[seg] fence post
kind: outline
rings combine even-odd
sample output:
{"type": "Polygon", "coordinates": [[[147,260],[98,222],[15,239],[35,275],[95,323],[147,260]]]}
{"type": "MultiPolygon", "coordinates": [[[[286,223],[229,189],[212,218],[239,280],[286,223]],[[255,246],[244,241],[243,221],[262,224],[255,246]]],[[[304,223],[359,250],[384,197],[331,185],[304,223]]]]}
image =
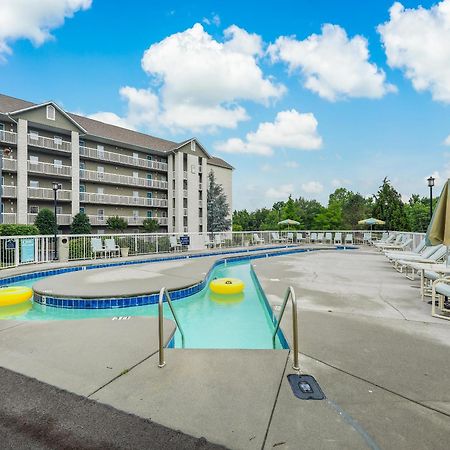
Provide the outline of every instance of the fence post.
{"type": "Polygon", "coordinates": [[[20,262],[20,259],[19,238],[16,238],[15,241],[15,252],[14,254],[15,258],[15,262],[14,262],[16,267],[19,266],[20,262]]]}

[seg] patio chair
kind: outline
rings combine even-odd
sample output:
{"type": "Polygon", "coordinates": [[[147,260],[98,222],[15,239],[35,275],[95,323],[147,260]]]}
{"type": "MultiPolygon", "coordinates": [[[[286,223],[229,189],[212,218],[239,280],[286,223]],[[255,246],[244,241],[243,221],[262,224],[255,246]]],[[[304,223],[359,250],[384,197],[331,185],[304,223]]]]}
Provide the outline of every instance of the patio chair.
{"type": "Polygon", "coordinates": [[[114,238],[108,238],[110,239],[105,239],[105,250],[106,256],[111,257],[111,255],[114,255],[119,256],[120,254],[120,249],[119,245],[116,244],[114,238]]]}
{"type": "Polygon", "coordinates": [[[333,239],[332,238],[332,234],[331,232],[327,232],[326,234],[325,232],[324,242],[327,243],[331,244],[333,239]]]}
{"type": "Polygon", "coordinates": [[[176,251],[177,249],[181,250],[182,248],[181,244],[178,241],[176,237],[176,236],[172,235],[174,236],[169,236],[170,251],[176,251]]]}
{"type": "Polygon", "coordinates": [[[294,241],[294,234],[292,232],[288,232],[286,238],[288,243],[293,243],[294,241]]]}
{"type": "Polygon", "coordinates": [[[225,242],[224,238],[223,240],[221,234],[219,233],[214,235],[214,242],[216,247],[222,247],[222,246],[225,242]]]}
{"type": "Polygon", "coordinates": [[[297,243],[301,243],[306,242],[306,238],[303,235],[303,233],[296,233],[295,242],[297,243]]]}
{"type": "Polygon", "coordinates": [[[420,242],[413,250],[409,251],[403,250],[404,251],[399,250],[395,251],[387,251],[386,250],[385,255],[389,260],[398,259],[403,259],[404,257],[412,255],[412,256],[416,256],[422,254],[425,249],[427,248],[426,245],[425,239],[422,239],[420,242]]]}
{"type": "Polygon", "coordinates": [[[253,233],[253,242],[255,245],[260,244],[264,244],[265,242],[264,238],[262,238],[257,234],[259,233],[253,233]]]}
{"type": "Polygon", "coordinates": [[[365,244],[370,245],[372,242],[372,237],[370,232],[365,232],[363,235],[363,244],[365,244]]]}
{"type": "Polygon", "coordinates": [[[318,238],[317,237],[317,233],[313,232],[312,234],[311,232],[310,238],[310,242],[312,243],[316,243],[318,238]]]}
{"type": "Polygon", "coordinates": [[[447,246],[441,245],[433,247],[439,247],[436,249],[430,248],[431,255],[427,257],[423,257],[429,253],[427,252],[423,252],[425,253],[417,258],[410,257],[406,259],[402,259],[394,261],[394,268],[401,273],[405,272],[407,278],[411,280],[415,280],[415,270],[413,266],[414,263],[435,264],[433,263],[439,262],[445,259],[447,251],[447,246]],[[408,273],[408,269],[411,269],[411,273],[408,273]]]}
{"type": "Polygon", "coordinates": [[[209,235],[205,235],[207,236],[204,236],[204,243],[207,248],[213,248],[214,246],[214,242],[210,239],[209,235]]]}
{"type": "Polygon", "coordinates": [[[336,234],[335,232],[334,240],[334,244],[342,244],[342,234],[341,232],[337,232],[336,234]]]}
{"type": "Polygon", "coordinates": [[[318,233],[317,236],[317,240],[319,243],[323,243],[324,239],[324,233],[318,233]]]}
{"type": "Polygon", "coordinates": [[[103,255],[101,254],[106,255],[104,245],[103,247],[102,239],[100,238],[94,238],[94,236],[91,240],[91,243],[92,251],[94,255],[94,259],[96,259],[98,254],[103,255]]]}
{"type": "Polygon", "coordinates": [[[399,233],[391,240],[391,237],[388,238],[385,243],[376,243],[375,246],[379,251],[383,251],[391,249],[395,249],[397,246],[401,244],[405,234],[399,233]]]}
{"type": "Polygon", "coordinates": [[[352,245],[353,243],[353,234],[351,233],[347,233],[345,237],[345,244],[348,245],[348,244],[352,245]]]}
{"type": "Polygon", "coordinates": [[[374,246],[378,248],[388,244],[393,244],[397,237],[398,236],[397,233],[393,233],[389,235],[388,236],[384,241],[382,240],[380,240],[374,243],[374,246]]]}
{"type": "Polygon", "coordinates": [[[432,307],[432,316],[447,320],[450,320],[450,277],[446,276],[438,279],[433,282],[432,287],[432,297],[431,301],[432,307]],[[441,313],[436,313],[436,306],[440,312],[441,313]]]}
{"type": "Polygon", "coordinates": [[[284,241],[284,239],[280,237],[278,232],[272,232],[271,235],[272,238],[272,242],[276,242],[280,243],[284,241]]]}

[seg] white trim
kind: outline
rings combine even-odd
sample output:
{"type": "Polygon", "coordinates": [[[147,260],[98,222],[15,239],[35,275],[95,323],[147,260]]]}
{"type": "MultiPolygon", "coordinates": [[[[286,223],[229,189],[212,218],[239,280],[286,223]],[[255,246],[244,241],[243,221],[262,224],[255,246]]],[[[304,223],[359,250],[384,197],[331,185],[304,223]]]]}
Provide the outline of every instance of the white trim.
{"type": "Polygon", "coordinates": [[[56,117],[56,110],[54,106],[50,104],[46,106],[46,118],[49,120],[55,121],[56,117]]]}

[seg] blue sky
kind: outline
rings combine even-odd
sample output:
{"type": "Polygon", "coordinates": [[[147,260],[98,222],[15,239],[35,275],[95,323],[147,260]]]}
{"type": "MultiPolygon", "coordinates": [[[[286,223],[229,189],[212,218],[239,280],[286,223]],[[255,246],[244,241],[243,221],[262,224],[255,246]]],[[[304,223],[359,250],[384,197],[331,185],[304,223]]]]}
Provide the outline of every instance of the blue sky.
{"type": "Polygon", "coordinates": [[[266,207],[290,194],[326,201],[330,192],[341,185],[365,195],[373,193],[387,175],[405,197],[413,193],[427,194],[426,177],[434,173],[441,182],[450,175],[450,148],[444,142],[450,134],[450,2],[405,1],[391,9],[393,1],[313,1],[246,2],[228,1],[180,2],[128,1],[125,7],[108,0],[40,0],[36,9],[23,1],[3,0],[2,7],[8,10],[7,19],[0,19],[0,92],[36,102],[53,99],[66,109],[128,126],[172,140],[181,140],[194,135],[214,154],[224,158],[234,166],[234,208],[266,207]]]}

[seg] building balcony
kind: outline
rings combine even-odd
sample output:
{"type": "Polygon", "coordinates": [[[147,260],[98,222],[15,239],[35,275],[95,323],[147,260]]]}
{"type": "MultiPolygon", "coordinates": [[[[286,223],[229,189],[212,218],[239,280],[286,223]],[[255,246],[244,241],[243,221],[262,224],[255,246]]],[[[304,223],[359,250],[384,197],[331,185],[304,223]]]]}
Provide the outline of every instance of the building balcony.
{"type": "MultiPolygon", "coordinates": [[[[116,216],[94,215],[88,215],[91,225],[98,226],[106,226],[109,217],[114,217],[116,216]]],[[[148,217],[132,216],[118,216],[126,221],[129,226],[137,226],[142,225],[144,221],[148,217]]],[[[161,225],[167,225],[167,217],[151,217],[155,220],[161,225]]]]}
{"type": "Polygon", "coordinates": [[[50,138],[41,136],[37,136],[33,134],[28,134],[28,145],[36,147],[59,151],[69,153],[71,152],[71,144],[69,141],[65,141],[61,139],[55,138],[50,138]]]}
{"type": "Polygon", "coordinates": [[[2,164],[2,170],[5,171],[9,171],[16,172],[17,170],[17,159],[3,158],[2,164]]]}
{"type": "Polygon", "coordinates": [[[121,205],[134,206],[153,207],[157,207],[166,208],[168,203],[167,199],[149,198],[141,197],[125,196],[109,194],[90,193],[84,192],[80,192],[80,202],[87,203],[108,204],[121,205]]]}
{"type": "Polygon", "coordinates": [[[158,170],[167,172],[168,168],[167,163],[159,162],[142,158],[134,158],[134,157],[113,152],[99,150],[95,148],[92,148],[84,146],[80,146],[80,155],[86,158],[100,160],[118,164],[123,165],[129,165],[135,167],[141,167],[147,169],[158,170]]]}
{"type": "MultiPolygon", "coordinates": [[[[58,225],[68,225],[72,222],[72,218],[71,214],[57,214],[57,221],[58,225]]],[[[34,224],[37,214],[35,213],[28,213],[28,224],[34,224]]]]}
{"type": "Polygon", "coordinates": [[[7,224],[16,224],[17,222],[17,217],[16,213],[2,213],[2,223],[7,224]]]}
{"type": "Polygon", "coordinates": [[[16,198],[16,186],[4,185],[2,185],[2,197],[5,198],[16,198]]]}
{"type": "Polygon", "coordinates": [[[31,173],[36,173],[44,175],[58,176],[65,177],[71,177],[72,173],[72,167],[64,165],[56,165],[51,163],[27,161],[28,165],[28,171],[31,173]]]}
{"type": "Polygon", "coordinates": [[[80,172],[80,179],[85,180],[113,184],[120,184],[130,186],[161,189],[168,190],[168,185],[167,181],[155,180],[138,177],[134,177],[130,176],[87,170],[82,169],[80,172]]]}
{"type": "MultiPolygon", "coordinates": [[[[54,190],[51,188],[42,188],[28,187],[28,198],[32,199],[45,200],[54,201],[54,190]]],[[[71,201],[72,197],[72,190],[57,190],[57,201],[71,201]]]]}
{"type": "Polygon", "coordinates": [[[0,130],[0,142],[8,144],[17,144],[17,133],[13,132],[0,130]]]}

